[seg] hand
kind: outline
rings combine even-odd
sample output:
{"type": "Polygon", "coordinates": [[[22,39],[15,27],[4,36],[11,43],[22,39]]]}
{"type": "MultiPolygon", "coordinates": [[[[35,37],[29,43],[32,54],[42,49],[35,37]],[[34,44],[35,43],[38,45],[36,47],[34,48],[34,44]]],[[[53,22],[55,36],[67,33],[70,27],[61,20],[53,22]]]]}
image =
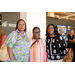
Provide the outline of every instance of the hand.
{"type": "Polygon", "coordinates": [[[75,41],[75,39],[72,40],[75,41]]]}
{"type": "Polygon", "coordinates": [[[66,62],[66,57],[64,57],[62,62],[66,62]]]}

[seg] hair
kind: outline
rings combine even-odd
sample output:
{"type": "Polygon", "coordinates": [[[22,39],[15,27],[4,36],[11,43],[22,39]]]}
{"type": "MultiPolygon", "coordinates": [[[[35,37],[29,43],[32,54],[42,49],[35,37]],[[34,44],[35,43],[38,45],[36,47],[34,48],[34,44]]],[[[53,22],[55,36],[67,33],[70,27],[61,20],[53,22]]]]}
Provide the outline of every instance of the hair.
{"type": "Polygon", "coordinates": [[[35,29],[38,29],[40,33],[40,28],[38,27],[34,27],[32,32],[34,32],[35,29]]]}
{"type": "Polygon", "coordinates": [[[20,21],[24,21],[25,25],[25,31],[24,29],[25,33],[27,29],[26,28],[26,23],[23,19],[19,19],[16,24],[16,29],[14,30],[18,29],[19,20],[20,21]]]}
{"type": "Polygon", "coordinates": [[[62,33],[64,33],[64,28],[61,28],[58,30],[62,33]]]}
{"type": "Polygon", "coordinates": [[[0,28],[0,41],[2,41],[4,35],[4,31],[0,28]]]}
{"type": "Polygon", "coordinates": [[[57,35],[58,33],[57,28],[58,27],[53,24],[48,24],[46,31],[46,36],[47,36],[51,35],[48,33],[48,30],[49,26],[53,26],[54,30],[54,35],[57,35]]]}
{"type": "Polygon", "coordinates": [[[73,35],[74,35],[74,31],[75,30],[70,30],[69,35],[71,31],[73,31],[73,35]]]}

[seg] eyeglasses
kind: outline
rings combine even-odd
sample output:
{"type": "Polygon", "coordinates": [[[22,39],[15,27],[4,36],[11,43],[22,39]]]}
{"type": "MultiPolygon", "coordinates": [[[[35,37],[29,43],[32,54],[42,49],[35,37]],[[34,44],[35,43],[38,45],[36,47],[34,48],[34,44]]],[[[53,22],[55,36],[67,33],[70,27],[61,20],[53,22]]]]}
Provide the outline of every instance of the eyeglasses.
{"type": "Polygon", "coordinates": [[[35,33],[41,33],[39,32],[32,32],[35,33]]]}
{"type": "Polygon", "coordinates": [[[55,29],[53,27],[49,27],[51,28],[47,28],[50,29],[55,29]]]}

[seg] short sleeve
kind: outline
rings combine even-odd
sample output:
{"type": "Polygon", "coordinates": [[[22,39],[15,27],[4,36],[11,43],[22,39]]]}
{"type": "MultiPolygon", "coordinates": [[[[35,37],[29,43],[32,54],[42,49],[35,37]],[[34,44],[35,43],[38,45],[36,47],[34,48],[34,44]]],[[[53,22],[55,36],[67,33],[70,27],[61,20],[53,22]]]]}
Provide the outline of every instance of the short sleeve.
{"type": "Polygon", "coordinates": [[[74,36],[73,34],[73,38],[74,40],[74,36]]]}
{"type": "Polygon", "coordinates": [[[68,36],[68,40],[71,39],[69,35],[68,36]]]}
{"type": "Polygon", "coordinates": [[[17,33],[18,32],[14,31],[10,33],[7,38],[5,42],[5,43],[7,46],[12,48],[12,46],[16,43],[17,39],[17,33]]]}

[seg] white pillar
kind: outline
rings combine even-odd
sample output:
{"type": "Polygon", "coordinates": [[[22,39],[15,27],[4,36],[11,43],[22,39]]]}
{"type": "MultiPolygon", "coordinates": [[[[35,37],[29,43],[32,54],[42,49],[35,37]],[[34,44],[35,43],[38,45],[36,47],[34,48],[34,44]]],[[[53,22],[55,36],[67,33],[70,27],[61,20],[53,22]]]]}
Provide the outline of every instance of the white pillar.
{"type": "Polygon", "coordinates": [[[20,12],[20,18],[25,20],[27,25],[27,32],[26,32],[28,36],[28,38],[31,38],[33,34],[32,33],[33,28],[36,26],[38,26],[40,28],[41,32],[41,38],[44,38],[45,40],[46,28],[46,12],[26,12],[28,13],[24,12],[20,12]]]}
{"type": "Polygon", "coordinates": [[[27,24],[27,12],[20,12],[20,19],[23,19],[27,24]]]}

